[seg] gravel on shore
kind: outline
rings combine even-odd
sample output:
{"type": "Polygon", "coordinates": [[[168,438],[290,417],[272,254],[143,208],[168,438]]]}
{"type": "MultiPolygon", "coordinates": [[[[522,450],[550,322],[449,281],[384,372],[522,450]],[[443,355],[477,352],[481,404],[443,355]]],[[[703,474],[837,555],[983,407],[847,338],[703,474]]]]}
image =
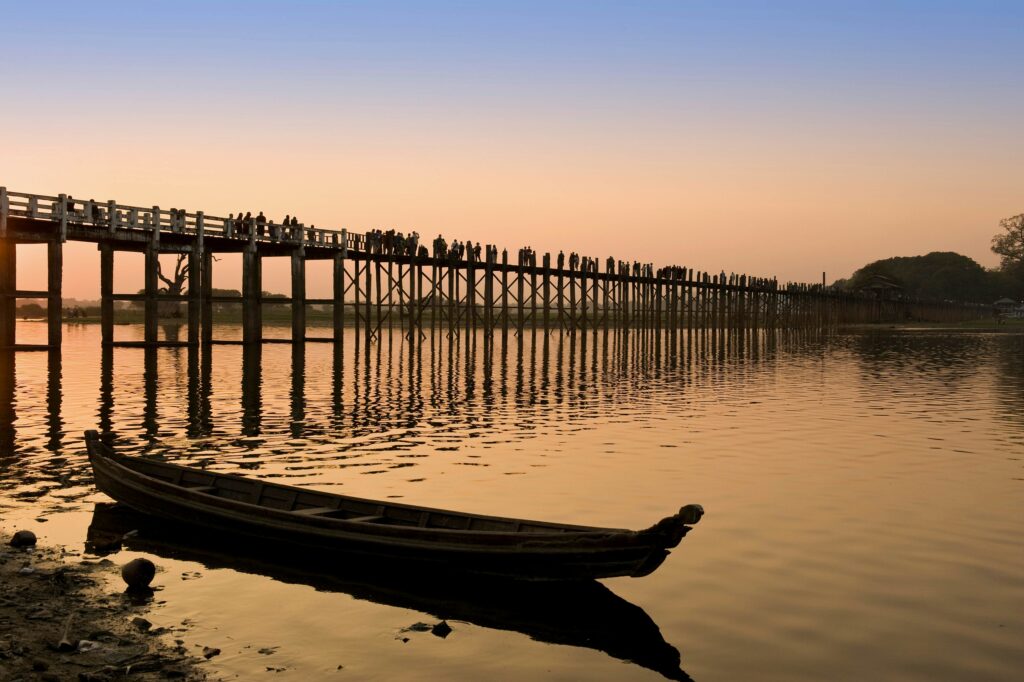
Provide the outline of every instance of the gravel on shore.
{"type": "Polygon", "coordinates": [[[114,591],[107,587],[104,574],[117,575],[119,567],[108,560],[88,560],[59,547],[12,547],[9,543],[13,534],[0,531],[0,680],[7,682],[28,681],[61,682],[102,682],[127,679],[143,681],[177,679],[191,682],[210,679],[199,666],[201,659],[186,650],[175,628],[154,627],[146,618],[153,593],[131,595],[114,591]]]}

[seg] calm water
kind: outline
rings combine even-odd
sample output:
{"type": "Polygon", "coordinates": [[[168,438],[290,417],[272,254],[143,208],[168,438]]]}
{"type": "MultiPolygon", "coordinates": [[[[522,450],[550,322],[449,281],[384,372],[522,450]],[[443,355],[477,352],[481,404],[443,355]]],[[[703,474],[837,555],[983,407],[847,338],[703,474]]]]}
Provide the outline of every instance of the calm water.
{"type": "MultiPolygon", "coordinates": [[[[537,336],[485,345],[482,338],[430,339],[411,347],[398,333],[368,348],[349,338],[340,352],[329,344],[269,345],[256,352],[218,345],[207,355],[182,349],[100,351],[98,326],[70,326],[61,362],[34,353],[0,361],[0,526],[34,528],[44,539],[81,550],[101,495],[93,490],[82,447],[81,431],[97,427],[113,432],[124,450],[331,491],[481,512],[597,525],[644,527],[691,501],[703,504],[708,514],[658,571],[646,578],[609,580],[586,594],[433,594],[427,586],[352,578],[345,567],[320,567],[322,575],[193,551],[157,549],[159,602],[148,617],[158,626],[185,623],[185,642],[220,647],[224,653],[206,665],[218,675],[243,679],[662,679],[663,675],[704,680],[1018,680],[1024,667],[1024,335],[896,331],[816,337],[699,338],[687,344],[537,336]],[[445,639],[405,628],[447,617],[454,631],[445,639]]],[[[20,324],[21,340],[46,336],[43,324],[20,324]]],[[[118,328],[119,339],[142,335],[140,329],[118,328]]],[[[138,553],[126,549],[112,558],[119,564],[138,553]]]]}

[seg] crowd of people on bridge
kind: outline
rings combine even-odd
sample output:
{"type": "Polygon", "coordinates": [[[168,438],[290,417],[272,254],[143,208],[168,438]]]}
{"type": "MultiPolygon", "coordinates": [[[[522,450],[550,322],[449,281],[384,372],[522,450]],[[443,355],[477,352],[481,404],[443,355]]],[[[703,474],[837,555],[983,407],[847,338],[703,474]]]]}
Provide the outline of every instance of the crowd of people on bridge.
{"type": "MultiPolygon", "coordinates": [[[[374,229],[364,234],[362,243],[353,235],[352,248],[374,254],[426,258],[453,263],[499,263],[499,255],[497,247],[467,240],[463,242],[456,239],[449,243],[440,233],[434,240],[430,251],[419,243],[420,234],[415,231],[408,234],[392,229],[386,230],[374,229]]],[[[778,289],[778,281],[773,278],[759,278],[721,272],[718,276],[707,273],[698,273],[683,266],[671,265],[656,269],[649,263],[618,261],[609,256],[605,261],[605,272],[621,276],[646,277],[674,281],[695,281],[765,289],[778,289]]],[[[235,235],[245,237],[253,235],[277,239],[286,236],[294,238],[298,230],[315,230],[315,226],[304,227],[295,216],[287,215],[280,224],[270,223],[263,213],[240,212],[236,215],[231,213],[227,221],[235,235]]],[[[557,271],[568,270],[574,272],[599,273],[600,260],[572,252],[567,255],[560,250],[554,265],[557,271]]],[[[67,194],[63,208],[71,216],[100,223],[103,218],[103,207],[93,199],[78,202],[67,194]],[[82,204],[82,211],[76,211],[76,203],[82,204]]],[[[537,254],[531,246],[519,248],[517,265],[537,268],[537,254]]],[[[169,222],[172,229],[186,228],[187,215],[185,210],[171,208],[169,222]]],[[[507,262],[508,250],[502,252],[501,262],[507,262]]]]}
{"type": "Polygon", "coordinates": [[[418,255],[426,257],[426,248],[419,245],[419,233],[414,231],[407,235],[393,229],[384,231],[377,229],[365,233],[366,251],[370,253],[389,255],[411,256],[418,255]]]}
{"type": "MultiPolygon", "coordinates": [[[[261,210],[255,217],[249,212],[234,214],[229,214],[227,221],[236,236],[248,237],[253,235],[261,237],[268,236],[274,238],[282,238],[284,229],[290,228],[293,233],[302,229],[306,229],[304,225],[299,222],[296,216],[286,215],[282,222],[278,224],[270,223],[261,210]],[[268,233],[268,225],[271,229],[268,233]]],[[[315,226],[311,225],[308,229],[314,230],[315,226]]]]}

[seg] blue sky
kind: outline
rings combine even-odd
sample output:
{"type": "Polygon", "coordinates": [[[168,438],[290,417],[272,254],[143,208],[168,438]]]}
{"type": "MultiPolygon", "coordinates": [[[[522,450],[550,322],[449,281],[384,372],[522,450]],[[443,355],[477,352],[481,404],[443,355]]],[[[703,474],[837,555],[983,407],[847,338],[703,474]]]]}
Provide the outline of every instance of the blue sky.
{"type": "Polygon", "coordinates": [[[612,252],[622,232],[650,234],[648,244],[616,256],[814,280],[824,269],[842,276],[871,259],[955,249],[992,266],[987,244],[1000,218],[1024,211],[1020,113],[1024,100],[1024,2],[420,2],[256,2],[6,3],[0,55],[5,85],[0,121],[8,133],[0,164],[0,182],[14,189],[94,195],[152,204],[184,205],[225,213],[243,205],[307,216],[314,223],[355,229],[399,224],[425,233],[448,230],[512,248],[569,249],[586,238],[602,256],[612,252]]]}

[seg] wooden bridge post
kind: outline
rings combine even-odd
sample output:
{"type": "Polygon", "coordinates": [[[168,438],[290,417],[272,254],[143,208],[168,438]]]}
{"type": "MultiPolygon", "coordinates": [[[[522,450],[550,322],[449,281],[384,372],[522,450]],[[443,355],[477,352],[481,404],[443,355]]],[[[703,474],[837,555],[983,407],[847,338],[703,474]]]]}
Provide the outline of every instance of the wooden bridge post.
{"type": "Polygon", "coordinates": [[[364,293],[365,299],[364,303],[365,309],[365,327],[364,331],[366,343],[366,350],[369,351],[369,343],[373,336],[374,330],[371,324],[372,298],[371,294],[372,282],[372,273],[369,247],[365,251],[364,272],[364,293]]]}
{"type": "Polygon", "coordinates": [[[557,264],[558,268],[557,273],[557,304],[558,322],[561,329],[565,329],[565,308],[564,279],[564,265],[561,254],[560,259],[557,264]]]}
{"type": "Polygon", "coordinates": [[[663,279],[657,273],[652,267],[651,271],[654,300],[654,323],[653,328],[660,333],[662,326],[662,317],[664,313],[664,300],[665,288],[663,279]]]}
{"type": "Polygon", "coordinates": [[[492,251],[492,245],[487,244],[485,250],[485,270],[484,293],[484,312],[485,340],[492,335],[494,326],[494,296],[493,294],[494,274],[493,270],[494,262],[492,251]]]}
{"type": "Polygon", "coordinates": [[[523,258],[524,254],[522,249],[520,249],[517,261],[516,275],[517,289],[517,316],[516,327],[519,334],[521,337],[524,327],[525,318],[524,311],[524,283],[525,275],[523,258]]]}
{"type": "Polygon", "coordinates": [[[201,338],[203,344],[211,344],[213,339],[213,312],[214,308],[213,299],[213,253],[203,247],[201,255],[201,273],[200,277],[201,293],[201,338]]]}
{"type": "Polygon", "coordinates": [[[682,272],[681,291],[681,318],[680,329],[686,329],[688,337],[691,332],[692,327],[691,314],[691,302],[690,297],[691,291],[690,284],[692,277],[692,269],[683,268],[682,272]]]}
{"type": "MultiPolygon", "coordinates": [[[[588,327],[588,313],[590,304],[589,295],[589,286],[587,276],[590,269],[590,262],[589,258],[581,257],[579,266],[580,294],[580,329],[585,333],[588,327]]],[[[587,343],[584,339],[583,344],[587,343]]]]}
{"type": "Polygon", "coordinates": [[[448,332],[450,337],[457,333],[456,321],[458,297],[457,274],[456,268],[450,257],[448,265],[445,269],[447,280],[447,287],[448,291],[447,298],[448,324],[448,332]]]}
{"type": "Polygon", "coordinates": [[[291,306],[292,342],[304,342],[306,337],[306,302],[305,257],[304,246],[300,246],[291,253],[291,295],[292,301],[291,306]]]}
{"type": "Polygon", "coordinates": [[[618,277],[615,281],[615,287],[618,293],[616,297],[618,301],[618,328],[621,334],[625,334],[630,326],[630,280],[629,265],[620,261],[618,264],[618,277]]]}
{"type": "Polygon", "coordinates": [[[422,267],[417,247],[414,251],[410,260],[409,271],[410,281],[409,304],[409,330],[410,338],[419,339],[421,318],[420,319],[421,279],[421,271],[422,267]]]}
{"type": "Polygon", "coordinates": [[[502,255],[502,303],[503,338],[507,337],[509,325],[508,290],[508,263],[507,250],[503,248],[502,255]]]}
{"type": "Polygon", "coordinates": [[[344,281],[345,255],[346,250],[343,246],[343,251],[334,253],[333,262],[333,337],[335,344],[343,344],[344,318],[344,303],[345,285],[344,281]]]}
{"type": "Polygon", "coordinates": [[[159,260],[159,233],[158,228],[154,227],[150,240],[145,250],[144,293],[144,339],[146,344],[154,344],[158,342],[158,328],[159,310],[158,306],[159,282],[158,276],[159,260]]]}
{"type": "Polygon", "coordinates": [[[0,347],[5,348],[13,347],[16,342],[16,316],[17,300],[14,295],[17,288],[16,268],[17,266],[16,245],[14,239],[0,239],[0,347]]]}
{"type": "Polygon", "coordinates": [[[110,346],[113,342],[113,325],[114,319],[113,285],[114,251],[112,244],[103,241],[99,246],[100,256],[100,281],[101,303],[101,337],[103,346],[110,346]]]}
{"type": "Polygon", "coordinates": [[[734,308],[735,326],[740,329],[745,328],[745,299],[746,275],[736,275],[736,289],[734,293],[734,308]]]}
{"type": "Polygon", "coordinates": [[[576,259],[570,257],[569,270],[569,306],[568,310],[572,333],[575,333],[577,324],[577,315],[578,311],[576,297],[576,272],[575,263],[576,259]]]}
{"type": "MultiPolygon", "coordinates": [[[[400,261],[397,265],[398,269],[398,283],[397,287],[399,300],[398,308],[399,324],[402,331],[406,331],[407,318],[411,310],[411,306],[406,306],[406,279],[411,279],[410,275],[412,266],[405,267],[400,261]]],[[[410,282],[410,288],[414,288],[414,282],[410,282]]],[[[414,256],[409,259],[411,263],[414,256]]]]}
{"type": "Polygon", "coordinates": [[[735,276],[731,274],[724,280],[723,293],[723,327],[728,328],[735,328],[735,276]]]}
{"type": "Polygon", "coordinates": [[[243,252],[242,292],[243,320],[243,343],[248,345],[262,343],[262,289],[261,256],[257,250],[255,243],[250,242],[243,252]]]}
{"type": "Polygon", "coordinates": [[[432,260],[431,271],[430,298],[432,307],[431,312],[431,338],[438,329],[440,314],[440,296],[438,286],[438,275],[439,271],[438,260],[439,254],[435,254],[432,260]]]}
{"type": "Polygon", "coordinates": [[[353,289],[353,319],[355,335],[355,342],[358,349],[362,319],[361,289],[359,279],[360,270],[359,269],[359,260],[353,260],[353,269],[352,274],[349,279],[351,288],[353,289]]]}
{"type": "MultiPolygon", "coordinates": [[[[591,315],[590,322],[592,331],[597,332],[600,321],[599,315],[600,305],[600,265],[597,258],[593,258],[590,263],[591,281],[591,315]]],[[[596,354],[597,347],[595,344],[594,349],[596,354]]]]}
{"type": "Polygon", "coordinates": [[[425,276],[424,269],[424,261],[417,252],[414,263],[414,277],[412,297],[410,303],[414,315],[413,322],[416,333],[416,339],[419,340],[425,336],[422,330],[424,309],[426,299],[423,292],[425,276]]]}
{"type": "Polygon", "coordinates": [[[200,336],[203,298],[210,295],[203,289],[203,267],[204,233],[205,229],[203,212],[199,211],[196,215],[196,237],[188,254],[188,343],[193,346],[200,344],[200,336]]]}
{"type": "Polygon", "coordinates": [[[751,291],[749,295],[752,318],[751,325],[755,331],[759,329],[760,325],[760,315],[763,298],[760,278],[750,280],[751,291]]]}
{"type": "MultiPolygon", "coordinates": [[[[604,307],[604,327],[605,339],[607,339],[608,330],[611,323],[611,301],[608,292],[611,286],[614,264],[615,261],[609,259],[605,262],[604,273],[603,289],[601,293],[602,303],[604,307]]],[[[604,345],[604,351],[607,352],[608,348],[607,340],[604,345]]]]}
{"type": "Polygon", "coordinates": [[[550,330],[550,311],[551,257],[551,253],[545,253],[543,260],[543,281],[542,285],[543,289],[543,327],[546,334],[550,330]]]}
{"type": "Polygon", "coordinates": [[[537,312],[538,308],[537,303],[538,296],[537,275],[537,269],[534,264],[535,262],[535,256],[531,250],[526,256],[527,260],[526,267],[529,267],[529,291],[530,313],[531,322],[530,326],[532,330],[536,330],[537,326],[537,312]]]}
{"type": "Polygon", "coordinates": [[[645,332],[649,325],[650,291],[649,285],[648,268],[647,264],[642,264],[640,270],[640,275],[638,283],[639,289],[637,296],[637,301],[640,306],[640,331],[645,332]]]}
{"type": "Polygon", "coordinates": [[[52,349],[58,348],[62,341],[62,279],[63,257],[63,244],[59,241],[51,239],[48,243],[48,281],[47,296],[48,344],[52,349]]]}
{"type": "Polygon", "coordinates": [[[374,262],[376,289],[376,319],[373,328],[373,335],[377,335],[379,340],[378,330],[380,330],[383,319],[382,311],[383,299],[384,294],[381,283],[382,275],[382,263],[380,258],[376,258],[374,262]]]}

